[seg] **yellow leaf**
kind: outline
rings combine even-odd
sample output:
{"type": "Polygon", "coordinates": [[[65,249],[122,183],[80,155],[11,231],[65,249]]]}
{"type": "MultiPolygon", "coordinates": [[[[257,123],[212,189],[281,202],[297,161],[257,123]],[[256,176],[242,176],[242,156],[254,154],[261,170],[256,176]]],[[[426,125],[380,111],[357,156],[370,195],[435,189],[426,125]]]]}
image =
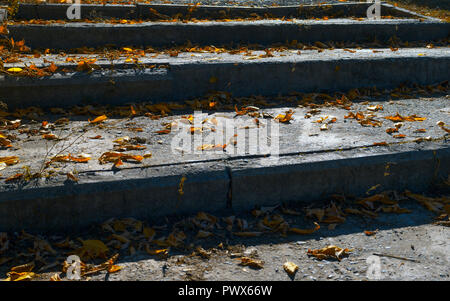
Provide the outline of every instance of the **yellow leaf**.
{"type": "Polygon", "coordinates": [[[11,272],[9,273],[8,274],[8,278],[4,281],[27,281],[32,279],[36,274],[32,272],[25,272],[19,273],[15,272],[11,272]]]}
{"type": "Polygon", "coordinates": [[[61,279],[59,275],[60,274],[55,273],[57,274],[55,274],[50,277],[50,281],[61,281],[61,279]]]}
{"type": "Polygon", "coordinates": [[[22,69],[17,67],[13,67],[15,68],[10,68],[6,70],[9,72],[18,73],[22,71],[22,69]]]}
{"type": "Polygon", "coordinates": [[[147,244],[146,246],[146,252],[151,255],[155,255],[164,256],[168,255],[169,248],[163,249],[151,250],[147,244]]]}
{"type": "Polygon", "coordinates": [[[295,263],[291,262],[285,262],[283,265],[284,270],[290,275],[294,275],[299,268],[295,263]]]}
{"type": "Polygon", "coordinates": [[[25,264],[18,266],[16,266],[11,268],[11,272],[21,273],[24,272],[31,272],[33,269],[35,265],[32,261],[31,263],[25,264]]]}

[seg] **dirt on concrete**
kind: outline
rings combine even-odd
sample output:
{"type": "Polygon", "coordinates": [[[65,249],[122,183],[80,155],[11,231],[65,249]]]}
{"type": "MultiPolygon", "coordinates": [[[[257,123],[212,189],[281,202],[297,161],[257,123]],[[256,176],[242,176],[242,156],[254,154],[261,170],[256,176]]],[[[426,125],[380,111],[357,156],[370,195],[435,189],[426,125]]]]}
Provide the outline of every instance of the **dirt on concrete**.
{"type": "MultiPolygon", "coordinates": [[[[351,198],[345,200],[310,204],[300,203],[288,207],[280,206],[258,208],[251,212],[234,215],[231,211],[213,216],[203,212],[193,216],[166,217],[156,222],[153,227],[157,233],[150,248],[146,240],[138,240],[120,226],[126,224],[127,220],[111,220],[84,233],[27,234],[9,234],[11,239],[10,248],[16,248],[28,241],[39,241],[49,242],[57,252],[52,258],[44,251],[40,257],[29,248],[21,253],[17,250],[14,259],[0,266],[1,275],[5,275],[10,267],[33,260],[37,268],[32,280],[48,280],[56,274],[63,280],[67,280],[67,274],[61,272],[63,259],[76,251],[63,252],[56,245],[58,240],[64,240],[74,247],[80,244],[75,237],[101,240],[109,247],[108,254],[119,253],[119,260],[114,263],[122,268],[113,274],[104,270],[82,277],[82,281],[145,281],[202,280],[213,281],[230,280],[234,281],[351,280],[450,280],[450,233],[446,214],[438,216],[417,202],[398,193],[390,192],[384,195],[399,199],[399,205],[404,213],[377,213],[376,219],[365,215],[347,215],[342,223],[331,224],[323,222],[329,218],[323,219],[320,223],[321,228],[310,234],[303,235],[267,230],[255,237],[241,237],[236,234],[244,232],[255,233],[268,224],[263,220],[273,221],[278,215],[293,228],[312,229],[315,218],[306,216],[318,208],[344,208],[351,198]],[[309,250],[321,249],[330,246],[335,246],[348,250],[347,255],[336,258],[319,259],[308,254],[309,250]],[[176,247],[154,247],[164,241],[167,233],[177,233],[183,229],[183,244],[176,247]],[[282,266],[290,261],[299,267],[295,274],[288,274],[282,266]],[[260,264],[258,268],[240,265],[243,257],[260,264]],[[132,238],[129,243],[119,242],[111,235],[132,238]],[[157,255],[149,255],[158,249],[167,250],[157,255]],[[210,229],[209,218],[217,223],[210,229]],[[230,218],[233,219],[232,227],[228,229],[230,218]],[[113,230],[105,225],[112,225],[113,230]]],[[[440,198],[448,203],[448,195],[440,198]]],[[[91,259],[89,263],[102,261],[91,259]]]]}
{"type": "Polygon", "coordinates": [[[177,255],[165,260],[136,256],[122,258],[123,271],[108,276],[104,273],[94,276],[90,280],[201,280],[264,281],[279,280],[283,281],[300,280],[450,280],[450,233],[449,228],[430,224],[432,218],[429,213],[416,204],[411,203],[406,206],[414,212],[408,214],[392,215],[387,213],[376,220],[367,220],[359,218],[350,218],[348,222],[339,226],[334,230],[323,229],[314,234],[305,237],[296,235],[283,238],[272,234],[256,239],[232,239],[224,250],[217,248],[211,249],[209,260],[201,256],[177,255]],[[331,245],[353,249],[349,256],[339,260],[319,260],[308,256],[307,251],[311,249],[320,249],[331,245]],[[258,269],[239,265],[238,252],[264,261],[264,268],[258,269]],[[295,263],[299,268],[295,275],[291,276],[283,270],[283,264],[289,261],[295,263]],[[363,231],[380,229],[372,236],[366,235],[363,231]]]}

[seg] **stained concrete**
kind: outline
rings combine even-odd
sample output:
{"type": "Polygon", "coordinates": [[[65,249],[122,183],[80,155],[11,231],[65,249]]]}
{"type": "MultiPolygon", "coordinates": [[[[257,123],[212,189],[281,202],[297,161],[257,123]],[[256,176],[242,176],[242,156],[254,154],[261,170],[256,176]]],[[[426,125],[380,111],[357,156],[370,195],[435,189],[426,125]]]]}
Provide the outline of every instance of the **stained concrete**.
{"type": "MultiPolygon", "coordinates": [[[[12,144],[19,149],[0,150],[0,156],[18,155],[22,161],[1,171],[4,178],[23,172],[23,166],[28,166],[32,172],[38,171],[43,162],[49,158],[59,153],[77,155],[85,152],[93,158],[87,163],[54,163],[45,171],[54,170],[51,177],[28,181],[0,182],[0,230],[39,229],[76,229],[113,217],[125,217],[148,218],[173,214],[193,213],[202,210],[213,212],[228,208],[237,212],[249,209],[256,205],[268,205],[299,200],[307,202],[324,198],[332,194],[361,195],[374,186],[379,185],[380,189],[407,189],[418,192],[428,189],[432,183],[449,175],[450,149],[446,132],[436,125],[437,121],[449,122],[449,98],[417,99],[354,104],[351,111],[366,111],[369,105],[383,104],[385,110],[374,113],[377,120],[382,121],[382,127],[364,127],[354,121],[344,118],[348,110],[327,107],[318,115],[305,119],[307,108],[295,108],[292,124],[279,124],[280,157],[251,153],[246,127],[254,128],[254,119],[247,116],[233,117],[234,113],[220,112],[202,118],[224,118],[241,122],[238,136],[246,139],[237,141],[246,145],[244,153],[237,152],[237,146],[229,145],[227,151],[191,153],[184,147],[172,147],[173,139],[180,133],[175,131],[167,135],[157,135],[155,131],[160,130],[163,122],[180,122],[181,116],[177,115],[158,120],[151,120],[146,117],[137,117],[132,120],[122,119],[105,120],[102,128],[88,125],[88,121],[73,116],[70,125],[57,128],[52,132],[67,139],[56,143],[44,140],[40,135],[32,136],[16,133],[18,140],[12,144]],[[121,168],[112,168],[112,163],[102,165],[96,160],[102,153],[113,150],[113,140],[124,136],[139,137],[145,141],[146,150],[126,152],[141,155],[151,152],[153,156],[138,164],[125,162],[121,168]],[[422,122],[406,122],[399,132],[407,136],[403,139],[396,139],[384,131],[394,123],[382,117],[397,113],[404,115],[416,114],[427,119],[422,122]],[[328,131],[320,131],[321,124],[313,122],[324,116],[336,116],[337,120],[328,131]],[[80,179],[77,183],[67,180],[66,172],[72,172],[80,179]],[[127,130],[130,126],[144,128],[138,133],[127,130]],[[388,142],[387,146],[373,146],[378,142],[388,142]],[[426,129],[426,133],[415,133],[418,128],[426,129]],[[419,143],[416,138],[430,137],[419,143]],[[88,138],[102,135],[100,140],[88,138]],[[181,181],[183,194],[179,192],[181,181]],[[89,130],[80,137],[84,129],[89,130]]],[[[207,140],[213,125],[205,122],[202,144],[223,142],[207,140]]],[[[275,116],[288,108],[264,109],[264,111],[275,116]]],[[[25,123],[22,127],[39,128],[40,123],[25,123]]],[[[39,118],[51,121],[59,116],[43,116],[39,118]]],[[[271,123],[261,119],[264,131],[271,123]]]]}
{"type": "Polygon", "coordinates": [[[294,20],[290,21],[274,20],[260,20],[248,22],[242,21],[225,22],[213,21],[196,23],[170,22],[146,22],[134,24],[88,23],[79,22],[75,23],[29,24],[16,24],[8,26],[10,36],[17,40],[24,39],[29,47],[44,49],[48,48],[69,50],[74,48],[87,47],[102,47],[106,45],[125,46],[150,46],[157,47],[179,45],[184,45],[189,41],[194,44],[205,45],[224,45],[245,43],[267,45],[295,40],[305,43],[320,41],[328,41],[343,42],[347,41],[360,42],[370,42],[377,41],[386,42],[394,36],[403,41],[429,41],[449,38],[450,24],[443,22],[409,19],[355,20],[347,19],[315,20],[294,20]]]}
{"type": "MultiPolygon", "coordinates": [[[[81,19],[99,20],[108,18],[121,19],[144,19],[149,20],[183,18],[209,19],[244,18],[259,16],[259,17],[286,18],[296,18],[303,19],[328,17],[333,18],[339,17],[344,18],[354,17],[363,18],[367,16],[367,10],[371,3],[363,3],[338,3],[318,5],[311,5],[311,3],[304,3],[286,6],[287,5],[275,6],[230,6],[225,3],[221,5],[197,5],[194,9],[192,5],[180,4],[157,4],[137,3],[134,5],[120,5],[108,4],[104,5],[88,4],[80,4],[80,14],[81,19]]],[[[48,20],[63,20],[68,19],[67,11],[72,4],[31,4],[21,3],[16,14],[13,16],[18,20],[29,20],[33,19],[48,20]]],[[[429,19],[425,16],[420,16],[412,12],[383,3],[381,9],[382,15],[386,16],[403,17],[419,17],[429,19]]]]}
{"type": "Polygon", "coordinates": [[[66,56],[44,56],[39,59],[23,59],[21,63],[5,64],[6,67],[18,67],[33,63],[42,66],[44,60],[54,60],[56,65],[61,67],[53,76],[34,78],[26,77],[0,76],[0,96],[11,108],[37,105],[50,108],[56,104],[66,107],[82,103],[117,104],[146,101],[161,102],[182,101],[202,96],[213,90],[230,92],[236,97],[256,95],[270,96],[289,93],[293,91],[310,92],[317,91],[343,91],[363,87],[392,88],[404,83],[413,83],[426,85],[448,80],[450,76],[450,47],[430,48],[411,48],[394,51],[390,49],[378,49],[374,52],[370,49],[354,49],[350,51],[341,49],[319,51],[315,50],[302,51],[294,50],[275,53],[273,57],[260,57],[265,51],[255,51],[252,55],[206,54],[180,53],[176,58],[163,55],[153,58],[153,54],[148,54],[140,60],[140,66],[136,66],[132,63],[124,63],[125,58],[111,62],[101,58],[97,63],[104,68],[90,73],[74,71],[76,63],[65,63],[66,56]],[[66,73],[61,72],[62,68],[70,68],[74,70],[66,73]],[[164,65],[168,68],[158,68],[164,65]]]}

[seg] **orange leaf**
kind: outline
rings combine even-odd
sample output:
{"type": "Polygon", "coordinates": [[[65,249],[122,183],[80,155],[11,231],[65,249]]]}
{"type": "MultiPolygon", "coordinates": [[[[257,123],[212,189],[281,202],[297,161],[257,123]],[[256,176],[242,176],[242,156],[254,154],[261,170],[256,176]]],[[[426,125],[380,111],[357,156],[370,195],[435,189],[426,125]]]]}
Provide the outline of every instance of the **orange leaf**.
{"type": "Polygon", "coordinates": [[[162,134],[167,134],[171,133],[171,130],[169,129],[166,129],[158,131],[154,132],[161,135],[162,134]]]}
{"type": "Polygon", "coordinates": [[[93,124],[100,123],[107,119],[107,116],[106,115],[103,115],[99,116],[93,120],[91,120],[93,121],[89,120],[89,123],[93,124]]]}
{"type": "Polygon", "coordinates": [[[53,73],[59,68],[52,62],[50,66],[48,68],[49,71],[53,73]]]}
{"type": "Polygon", "coordinates": [[[21,179],[24,175],[21,173],[19,173],[6,179],[5,182],[9,182],[21,179]]]}
{"type": "Polygon", "coordinates": [[[119,271],[123,268],[122,267],[117,265],[113,265],[109,267],[108,270],[109,273],[114,273],[119,271]]]}
{"type": "Polygon", "coordinates": [[[365,230],[364,232],[367,236],[371,236],[375,235],[378,231],[379,230],[371,231],[365,230]]]}
{"type": "Polygon", "coordinates": [[[375,146],[387,146],[387,142],[376,142],[372,144],[375,146]]]}
{"type": "Polygon", "coordinates": [[[13,165],[18,163],[19,161],[19,157],[15,156],[10,156],[6,157],[0,157],[0,163],[5,163],[7,165],[13,165]]]}
{"type": "Polygon", "coordinates": [[[8,31],[6,26],[0,26],[0,34],[7,35],[8,35],[8,31]]]}
{"type": "Polygon", "coordinates": [[[386,133],[390,134],[396,132],[398,132],[398,128],[388,128],[387,130],[386,128],[386,133]]]}
{"type": "Polygon", "coordinates": [[[136,112],[133,106],[131,104],[130,106],[131,114],[134,115],[136,115],[136,112]]]}
{"type": "Polygon", "coordinates": [[[289,123],[292,118],[293,113],[294,114],[293,110],[289,109],[291,110],[286,111],[284,115],[283,114],[279,114],[279,115],[275,117],[275,120],[277,120],[282,123],[289,123]]]}
{"type": "Polygon", "coordinates": [[[315,227],[314,229],[306,229],[290,228],[289,231],[294,233],[304,235],[313,233],[320,229],[320,225],[314,221],[315,227]]]}

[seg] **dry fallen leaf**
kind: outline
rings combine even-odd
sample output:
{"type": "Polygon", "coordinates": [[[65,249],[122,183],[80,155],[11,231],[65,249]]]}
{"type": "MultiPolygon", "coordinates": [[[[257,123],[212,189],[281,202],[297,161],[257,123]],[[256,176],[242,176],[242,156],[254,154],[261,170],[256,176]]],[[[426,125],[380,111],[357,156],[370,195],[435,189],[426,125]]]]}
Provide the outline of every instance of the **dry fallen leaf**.
{"type": "Polygon", "coordinates": [[[109,250],[108,248],[102,241],[98,240],[86,240],[82,241],[83,246],[79,249],[78,248],[77,253],[82,259],[101,258],[106,258],[107,253],[109,250]]]}
{"type": "Polygon", "coordinates": [[[289,228],[289,232],[293,232],[294,233],[303,235],[310,234],[320,229],[320,225],[316,222],[314,222],[315,228],[313,229],[303,229],[293,228],[289,228]]]}
{"type": "Polygon", "coordinates": [[[12,267],[8,273],[7,274],[8,278],[4,281],[25,281],[30,280],[36,276],[36,274],[32,272],[35,266],[34,262],[18,266],[12,267]]]}
{"type": "Polygon", "coordinates": [[[240,265],[247,266],[248,266],[259,269],[263,268],[264,262],[260,260],[249,258],[251,257],[241,257],[240,260],[241,260],[240,265]]]}
{"type": "Polygon", "coordinates": [[[426,118],[424,117],[420,117],[414,114],[410,116],[404,116],[400,115],[397,111],[397,114],[393,116],[389,116],[383,117],[386,119],[395,122],[407,121],[411,122],[418,121],[420,122],[426,120],[426,118]]]}
{"type": "Polygon", "coordinates": [[[294,275],[299,268],[295,263],[291,262],[285,262],[283,265],[284,270],[291,276],[294,275]]]}
{"type": "Polygon", "coordinates": [[[99,159],[98,159],[100,164],[104,164],[108,162],[112,162],[117,166],[121,165],[122,163],[123,165],[122,160],[127,161],[135,162],[139,163],[140,162],[144,159],[143,157],[139,155],[135,155],[127,154],[116,152],[106,152],[101,155],[99,159]]]}
{"type": "Polygon", "coordinates": [[[91,121],[92,120],[88,120],[90,124],[95,124],[100,123],[106,120],[107,118],[107,116],[106,115],[102,115],[100,116],[99,116],[93,120],[91,121]]]}
{"type": "Polygon", "coordinates": [[[77,156],[73,156],[73,155],[69,153],[68,155],[59,155],[54,157],[50,159],[50,161],[45,164],[49,165],[54,162],[71,162],[82,163],[86,163],[92,158],[87,154],[81,154],[77,156]]]}
{"type": "Polygon", "coordinates": [[[107,271],[110,273],[114,273],[119,271],[123,268],[121,266],[115,265],[111,265],[108,269],[107,271]]]}
{"type": "Polygon", "coordinates": [[[409,191],[405,191],[405,195],[410,198],[417,201],[429,210],[434,212],[436,213],[440,213],[442,212],[444,199],[442,198],[436,198],[428,197],[418,194],[413,193],[409,191]]]}
{"type": "Polygon", "coordinates": [[[184,191],[183,189],[185,180],[188,179],[184,176],[182,176],[181,180],[180,180],[178,192],[180,196],[184,195],[184,191]]]}
{"type": "Polygon", "coordinates": [[[56,273],[50,277],[50,281],[61,281],[61,279],[58,273],[56,273]]]}
{"type": "Polygon", "coordinates": [[[78,182],[79,179],[71,172],[68,172],[66,175],[68,180],[71,180],[75,182],[78,182]]]}
{"type": "Polygon", "coordinates": [[[148,254],[153,255],[163,256],[164,257],[168,255],[169,250],[168,248],[164,249],[158,249],[154,250],[150,249],[148,245],[146,245],[146,249],[145,249],[148,254]]]}
{"type": "Polygon", "coordinates": [[[11,156],[9,157],[0,157],[0,163],[5,163],[7,165],[13,165],[19,163],[19,157],[15,156],[11,156]]]}
{"type": "Polygon", "coordinates": [[[346,256],[353,250],[349,249],[343,249],[339,247],[333,245],[320,249],[316,249],[314,250],[308,249],[307,254],[311,256],[313,256],[319,259],[320,260],[328,258],[332,258],[336,259],[340,261],[343,256],[346,256]]]}
{"type": "Polygon", "coordinates": [[[370,236],[371,236],[375,235],[378,231],[379,230],[371,231],[366,230],[364,231],[365,235],[370,236]]]}
{"type": "Polygon", "coordinates": [[[31,272],[23,272],[19,273],[15,272],[10,272],[6,275],[8,275],[8,278],[4,280],[7,281],[28,281],[35,277],[36,275],[35,273],[31,272]]]}
{"type": "Polygon", "coordinates": [[[291,109],[287,111],[286,110],[285,114],[281,114],[277,115],[274,119],[282,123],[290,123],[291,118],[292,120],[292,116],[294,113],[295,112],[291,109]]]}
{"type": "Polygon", "coordinates": [[[196,236],[197,239],[207,238],[214,235],[213,234],[213,233],[208,231],[200,230],[199,230],[196,236]]]}
{"type": "Polygon", "coordinates": [[[11,182],[22,179],[24,175],[25,174],[19,173],[16,174],[6,179],[5,178],[5,182],[11,182]]]}
{"type": "Polygon", "coordinates": [[[254,237],[259,236],[263,234],[263,232],[235,232],[232,234],[237,236],[244,237],[254,237]]]}
{"type": "Polygon", "coordinates": [[[22,72],[23,71],[22,68],[14,67],[12,68],[7,69],[7,72],[18,73],[22,72]]]}

